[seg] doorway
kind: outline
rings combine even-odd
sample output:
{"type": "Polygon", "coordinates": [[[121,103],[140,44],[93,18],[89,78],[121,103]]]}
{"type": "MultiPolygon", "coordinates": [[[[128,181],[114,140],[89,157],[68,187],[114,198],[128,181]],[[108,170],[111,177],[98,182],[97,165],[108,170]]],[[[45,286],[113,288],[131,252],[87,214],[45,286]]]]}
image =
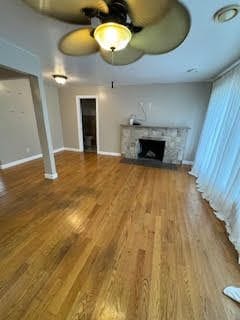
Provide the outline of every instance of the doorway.
{"type": "MultiPolygon", "coordinates": [[[[34,113],[37,126],[39,139],[40,141],[44,164],[44,177],[47,179],[56,179],[57,175],[54,156],[50,129],[50,125],[48,117],[47,103],[46,99],[43,79],[41,75],[42,71],[40,67],[40,62],[37,56],[36,56],[22,48],[21,48],[2,39],[0,39],[0,67],[4,69],[2,75],[6,76],[15,77],[17,73],[23,74],[29,78],[33,105],[34,105],[34,113]],[[8,75],[12,70],[14,74],[8,75]]],[[[11,110],[16,114],[15,110],[10,103],[11,110]]],[[[20,111],[19,119],[23,117],[20,111]]],[[[14,88],[14,92],[18,92],[18,90],[14,88]]],[[[24,116],[28,116],[27,112],[24,116]]],[[[26,128],[20,127],[24,130],[26,128]]],[[[16,106],[18,106],[17,102],[16,106]]]]}
{"type": "Polygon", "coordinates": [[[78,127],[79,147],[79,151],[97,153],[98,151],[98,140],[99,142],[98,135],[98,102],[96,96],[77,96],[77,109],[78,127]]]}

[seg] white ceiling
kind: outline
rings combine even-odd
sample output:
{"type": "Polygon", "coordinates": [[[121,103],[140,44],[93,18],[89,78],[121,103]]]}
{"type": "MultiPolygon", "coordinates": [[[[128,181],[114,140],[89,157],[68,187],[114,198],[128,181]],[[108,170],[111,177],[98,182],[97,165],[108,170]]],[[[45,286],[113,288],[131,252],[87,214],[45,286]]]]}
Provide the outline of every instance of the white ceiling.
{"type": "Polygon", "coordinates": [[[69,76],[71,81],[78,81],[84,84],[109,84],[112,79],[122,84],[161,83],[200,81],[209,80],[240,58],[240,43],[239,39],[240,23],[240,16],[225,24],[218,24],[213,21],[213,14],[220,8],[234,3],[230,0],[186,0],[182,1],[190,11],[192,22],[190,33],[184,43],[174,51],[166,54],[154,56],[145,56],[134,64],[120,67],[113,67],[105,63],[97,54],[85,57],[66,57],[58,51],[58,40],[66,33],[76,28],[76,26],[63,23],[36,13],[25,5],[21,0],[0,0],[0,36],[38,55],[41,60],[45,77],[50,77],[54,73],[65,73],[69,76]],[[197,68],[198,72],[187,73],[187,69],[197,68]]]}

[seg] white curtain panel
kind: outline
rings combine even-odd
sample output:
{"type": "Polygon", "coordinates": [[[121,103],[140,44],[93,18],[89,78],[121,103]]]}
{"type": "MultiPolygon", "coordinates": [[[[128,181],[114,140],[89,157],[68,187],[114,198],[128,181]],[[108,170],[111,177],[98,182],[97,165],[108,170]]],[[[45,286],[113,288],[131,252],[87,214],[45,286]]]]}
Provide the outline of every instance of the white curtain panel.
{"type": "Polygon", "coordinates": [[[202,194],[203,198],[208,200],[216,215],[220,219],[225,222],[230,241],[232,242],[240,255],[240,67],[237,67],[214,83],[213,88],[205,121],[198,148],[194,165],[190,174],[196,176],[198,188],[202,194]]]}

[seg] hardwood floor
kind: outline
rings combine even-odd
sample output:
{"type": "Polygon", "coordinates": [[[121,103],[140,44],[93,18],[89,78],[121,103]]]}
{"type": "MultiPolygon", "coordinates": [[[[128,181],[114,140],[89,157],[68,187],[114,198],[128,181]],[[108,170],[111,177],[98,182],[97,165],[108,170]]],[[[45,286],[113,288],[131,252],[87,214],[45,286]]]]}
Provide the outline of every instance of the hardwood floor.
{"type": "Polygon", "coordinates": [[[75,153],[65,152],[57,156],[59,179],[55,181],[47,181],[43,179],[42,161],[40,160],[0,172],[0,319],[83,320],[194,320],[240,320],[240,307],[222,294],[222,289],[227,285],[233,284],[240,285],[240,269],[237,263],[237,255],[227,238],[222,223],[216,219],[207,203],[203,201],[195,188],[194,178],[188,175],[186,169],[172,170],[147,168],[119,163],[119,158],[97,156],[93,154],[82,155],[75,153]]]}

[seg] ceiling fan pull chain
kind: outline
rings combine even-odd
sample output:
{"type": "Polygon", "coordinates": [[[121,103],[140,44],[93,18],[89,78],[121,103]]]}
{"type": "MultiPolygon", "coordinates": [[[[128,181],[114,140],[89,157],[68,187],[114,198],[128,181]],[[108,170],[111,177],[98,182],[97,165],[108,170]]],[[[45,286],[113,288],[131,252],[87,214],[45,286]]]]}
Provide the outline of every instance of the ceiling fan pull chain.
{"type": "Polygon", "coordinates": [[[113,66],[114,64],[114,52],[115,48],[112,47],[111,50],[111,60],[113,66]]]}
{"type": "MultiPolygon", "coordinates": [[[[114,64],[114,55],[115,49],[113,46],[111,49],[111,61],[112,67],[114,64]]],[[[114,80],[111,81],[111,88],[114,89],[114,80]]],[[[112,70],[112,78],[113,80],[113,68],[112,70]]]]}

